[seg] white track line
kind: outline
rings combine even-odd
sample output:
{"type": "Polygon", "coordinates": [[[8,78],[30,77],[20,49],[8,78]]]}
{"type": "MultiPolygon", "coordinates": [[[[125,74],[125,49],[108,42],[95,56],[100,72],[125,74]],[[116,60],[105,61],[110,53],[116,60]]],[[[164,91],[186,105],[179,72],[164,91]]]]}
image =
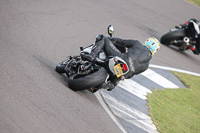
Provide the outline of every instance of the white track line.
{"type": "Polygon", "coordinates": [[[108,108],[101,95],[99,92],[99,91],[95,93],[95,95],[99,101],[102,106],[106,111],[111,118],[120,129],[122,132],[123,133],[127,133],[127,132],[121,125],[115,117],[109,108],[108,108]]]}
{"type": "Polygon", "coordinates": [[[174,71],[184,73],[196,76],[200,76],[200,74],[198,73],[196,73],[184,70],[174,68],[162,66],[150,64],[149,67],[163,69],[163,70],[167,70],[174,71]]]}
{"type": "Polygon", "coordinates": [[[152,82],[154,82],[159,85],[163,87],[164,88],[179,88],[179,86],[178,86],[167,79],[159,74],[150,69],[148,69],[144,72],[140,74],[144,76],[150,80],[152,80],[152,82]]]}
{"type": "Polygon", "coordinates": [[[185,2],[197,8],[200,8],[200,7],[195,4],[190,2],[186,0],[182,0],[185,2]]]}
{"type": "MultiPolygon", "coordinates": [[[[100,91],[99,91],[95,93],[95,95],[99,101],[100,103],[106,111],[111,118],[113,120],[123,133],[127,133],[127,132],[121,125],[115,117],[111,111],[107,106],[102,97],[100,93],[100,91]]],[[[173,68],[161,66],[150,64],[150,67],[162,69],[167,70],[179,72],[190,74],[196,76],[200,76],[200,74],[192,72],[191,72],[184,70],[173,68]]],[[[145,115],[141,114],[140,117],[142,117],[145,115]]],[[[130,110],[134,110],[133,108],[130,110]]],[[[136,114],[138,113],[137,111],[136,114]]],[[[119,113],[118,116],[120,115],[119,113]]],[[[134,83],[133,81],[132,83],[134,83]]],[[[154,127],[153,128],[154,130],[154,127]]]]}
{"type": "Polygon", "coordinates": [[[141,85],[134,81],[130,79],[127,79],[125,80],[121,82],[120,82],[118,86],[127,91],[140,98],[144,100],[148,99],[146,97],[147,93],[152,93],[150,90],[141,85]]]}
{"type": "Polygon", "coordinates": [[[105,98],[108,103],[110,103],[109,106],[110,107],[111,107],[114,114],[123,119],[129,122],[143,130],[149,132],[157,132],[156,126],[153,123],[150,116],[147,115],[135,109],[124,103],[117,100],[108,94],[102,92],[102,94],[105,98]]]}

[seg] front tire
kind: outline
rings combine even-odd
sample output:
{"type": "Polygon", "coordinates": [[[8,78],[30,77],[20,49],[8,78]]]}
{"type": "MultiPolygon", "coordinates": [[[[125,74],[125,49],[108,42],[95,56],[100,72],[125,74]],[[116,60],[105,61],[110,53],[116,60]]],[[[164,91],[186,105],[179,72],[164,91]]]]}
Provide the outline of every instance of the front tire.
{"type": "Polygon", "coordinates": [[[66,60],[62,62],[57,65],[55,69],[56,71],[57,72],[61,74],[66,72],[64,71],[66,70],[64,70],[67,64],[66,63],[67,60],[66,60]]]}
{"type": "Polygon", "coordinates": [[[75,91],[79,91],[91,88],[92,87],[98,86],[99,85],[103,83],[103,81],[104,83],[107,77],[107,72],[105,68],[101,67],[99,70],[91,74],[87,75],[83,77],[77,77],[76,79],[76,77],[72,79],[70,78],[69,77],[68,84],[69,88],[70,88],[75,91]]]}
{"type": "Polygon", "coordinates": [[[171,41],[178,40],[182,40],[186,35],[186,33],[184,29],[180,29],[170,32],[167,33],[162,36],[160,40],[161,43],[166,45],[170,45],[171,43],[171,41]]]}

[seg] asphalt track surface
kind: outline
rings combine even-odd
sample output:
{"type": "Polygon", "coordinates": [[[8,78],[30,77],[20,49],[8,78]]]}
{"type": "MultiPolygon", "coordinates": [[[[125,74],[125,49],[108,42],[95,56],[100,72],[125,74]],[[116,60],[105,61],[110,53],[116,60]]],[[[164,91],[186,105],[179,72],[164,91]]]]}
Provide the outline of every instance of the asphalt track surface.
{"type": "MultiPolygon", "coordinates": [[[[78,92],[74,92],[67,87],[66,76],[57,74],[54,70],[55,66],[69,55],[73,55],[79,51],[79,46],[86,46],[94,42],[96,34],[106,34],[107,26],[111,23],[115,28],[115,32],[114,36],[128,39],[130,38],[137,39],[142,42],[148,37],[153,36],[159,38],[177,24],[183,23],[190,18],[199,18],[200,8],[192,5],[182,0],[140,0],[136,1],[132,0],[109,0],[105,1],[99,0],[98,1],[88,0],[81,1],[75,0],[42,0],[38,1],[30,0],[1,0],[0,3],[0,94],[0,133],[47,133],[80,133],[85,132],[90,133],[115,132],[113,133],[121,132],[101,106],[95,96],[87,91],[78,92]]],[[[153,57],[151,64],[172,67],[200,73],[200,57],[192,54],[192,51],[180,52],[175,48],[162,46],[160,52],[153,57]]]]}

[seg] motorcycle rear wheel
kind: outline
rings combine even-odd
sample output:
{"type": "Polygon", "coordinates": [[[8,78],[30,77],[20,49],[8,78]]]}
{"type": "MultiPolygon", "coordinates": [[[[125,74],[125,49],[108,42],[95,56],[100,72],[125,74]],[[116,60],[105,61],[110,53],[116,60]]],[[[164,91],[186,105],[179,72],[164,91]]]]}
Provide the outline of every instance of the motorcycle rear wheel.
{"type": "Polygon", "coordinates": [[[176,40],[182,40],[186,35],[185,30],[183,29],[180,29],[170,32],[167,33],[162,36],[160,40],[161,43],[166,45],[170,45],[170,42],[176,40]]]}
{"type": "Polygon", "coordinates": [[[83,77],[79,77],[69,78],[68,83],[69,88],[70,88],[75,91],[79,91],[91,88],[91,87],[95,87],[102,84],[104,81],[105,83],[105,81],[107,77],[107,72],[105,68],[101,67],[98,71],[95,72],[90,74],[83,77]]]}

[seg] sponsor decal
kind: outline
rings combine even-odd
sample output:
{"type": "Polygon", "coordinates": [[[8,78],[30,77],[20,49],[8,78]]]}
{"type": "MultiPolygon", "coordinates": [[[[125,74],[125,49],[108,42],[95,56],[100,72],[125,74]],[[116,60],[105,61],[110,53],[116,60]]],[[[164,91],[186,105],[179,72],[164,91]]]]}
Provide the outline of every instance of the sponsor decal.
{"type": "Polygon", "coordinates": [[[134,72],[135,70],[132,59],[129,57],[129,63],[131,71],[134,72]]]}

